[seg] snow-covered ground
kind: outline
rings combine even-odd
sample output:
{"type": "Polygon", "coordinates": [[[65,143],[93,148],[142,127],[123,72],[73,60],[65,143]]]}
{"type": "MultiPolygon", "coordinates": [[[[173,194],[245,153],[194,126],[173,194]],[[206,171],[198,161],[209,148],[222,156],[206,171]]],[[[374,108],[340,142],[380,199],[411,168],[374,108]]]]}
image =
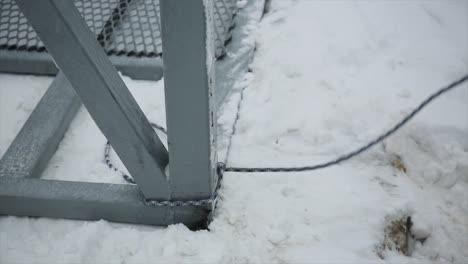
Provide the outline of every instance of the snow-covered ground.
{"type": "MultiPolygon", "coordinates": [[[[468,263],[468,84],[464,85],[432,104],[392,138],[356,159],[338,166],[313,172],[248,174],[226,173],[218,209],[209,230],[192,232],[182,225],[155,227],[98,222],[9,217],[0,217],[0,263],[179,263],[186,262],[209,263],[369,263],[468,263]],[[383,240],[386,223],[403,215],[410,215],[414,221],[413,233],[428,237],[424,244],[418,242],[411,258],[394,251],[384,251],[382,260],[375,251],[383,240]],[[398,156],[401,166],[394,166],[398,156]]],[[[244,44],[258,46],[251,72],[240,79],[220,114],[220,133],[226,136],[230,134],[242,89],[243,98],[227,164],[234,166],[288,166],[312,164],[328,160],[356,148],[390,127],[433,91],[468,72],[468,1],[335,1],[273,0],[271,9],[244,44]]],[[[101,161],[105,140],[85,110],[81,109],[45,172],[46,178],[124,183],[118,174],[111,173],[101,161]]],[[[51,78],[2,75],[0,79],[0,154],[1,156],[51,81],[51,78]]],[[[149,119],[164,126],[163,83],[124,79],[149,119]]],[[[227,149],[223,140],[219,147],[222,157],[227,149]]]]}

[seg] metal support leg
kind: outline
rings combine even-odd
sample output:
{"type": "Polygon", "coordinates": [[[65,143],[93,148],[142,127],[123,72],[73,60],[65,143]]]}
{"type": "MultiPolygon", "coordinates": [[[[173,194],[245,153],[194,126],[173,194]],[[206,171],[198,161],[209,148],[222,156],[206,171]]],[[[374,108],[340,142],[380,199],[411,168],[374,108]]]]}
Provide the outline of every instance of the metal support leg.
{"type": "Polygon", "coordinates": [[[147,119],[91,32],[75,7],[73,1],[53,0],[16,0],[18,5],[38,34],[56,63],[77,93],[100,129],[109,140],[118,155],[138,184],[145,197],[149,199],[170,199],[170,193],[164,171],[168,161],[167,151],[151,127],[147,119]]]}
{"type": "Polygon", "coordinates": [[[207,198],[212,194],[215,184],[215,168],[216,164],[215,139],[216,120],[213,111],[213,93],[214,43],[209,35],[213,28],[213,16],[212,1],[194,0],[160,0],[161,12],[164,75],[170,167],[170,179],[173,199],[192,199],[207,198]]]}

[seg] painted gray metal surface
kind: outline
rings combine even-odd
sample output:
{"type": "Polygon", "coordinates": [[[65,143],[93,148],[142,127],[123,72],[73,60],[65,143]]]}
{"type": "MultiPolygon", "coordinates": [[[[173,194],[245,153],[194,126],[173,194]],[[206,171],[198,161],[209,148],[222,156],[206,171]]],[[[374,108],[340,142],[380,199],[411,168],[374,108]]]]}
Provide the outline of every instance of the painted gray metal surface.
{"type": "Polygon", "coordinates": [[[11,73],[31,74],[50,75],[54,76],[58,74],[58,70],[52,60],[49,54],[45,53],[37,52],[9,51],[5,50],[0,50],[0,72],[11,73]]]}
{"type": "Polygon", "coordinates": [[[168,225],[178,223],[182,223],[191,228],[198,228],[205,227],[209,209],[200,207],[159,207],[147,206],[142,202],[144,198],[137,186],[132,185],[59,181],[54,180],[26,179],[6,177],[0,177],[0,215],[35,216],[84,220],[97,220],[104,219],[116,222],[155,225],[168,225]]]}
{"type": "MultiPolygon", "coordinates": [[[[134,79],[159,80],[155,77],[162,75],[154,73],[158,70],[158,65],[149,61],[155,60],[160,62],[162,52],[160,22],[160,9],[159,0],[72,0],[91,30],[97,37],[98,41],[109,56],[117,57],[120,64],[114,64],[122,73],[134,79]]],[[[2,17],[0,21],[0,71],[13,73],[56,74],[56,70],[51,59],[47,54],[43,43],[13,0],[0,0],[0,13],[2,17]]],[[[215,30],[213,31],[216,57],[222,57],[225,53],[225,43],[230,37],[230,28],[233,22],[232,18],[237,9],[235,0],[212,0],[215,6],[214,10],[215,30]]]]}
{"type": "Polygon", "coordinates": [[[82,103],[66,79],[63,74],[59,73],[30,116],[0,161],[0,177],[23,177],[27,178],[32,177],[38,178],[55,152],[68,127],[82,103]]]}
{"type": "MultiPolygon", "coordinates": [[[[142,202],[144,198],[138,186],[97,183],[73,182],[33,179],[16,178],[13,174],[0,177],[0,214],[24,216],[35,216],[89,220],[96,220],[103,219],[118,222],[159,225],[165,225],[177,223],[183,223],[190,227],[202,227],[206,225],[206,220],[211,208],[178,207],[164,208],[147,206],[142,202]]],[[[246,71],[246,67],[251,58],[253,48],[247,52],[233,59],[228,57],[221,63],[217,64],[216,74],[219,82],[216,90],[224,95],[217,97],[217,104],[221,104],[221,100],[232,86],[237,77],[246,71]]],[[[174,195],[190,195],[191,188],[195,188],[194,196],[201,195],[199,191],[204,191],[199,184],[214,179],[206,174],[198,175],[191,173],[178,179],[171,170],[171,180],[192,181],[194,186],[184,186],[188,191],[182,189],[174,195]]],[[[250,18],[244,11],[249,11],[249,2],[245,9],[236,20],[238,28],[232,32],[242,38],[246,35],[241,27],[247,23],[250,18]]],[[[185,132],[189,135],[194,130],[196,136],[202,135],[202,140],[206,140],[206,128],[200,127],[196,123],[185,132]],[[205,132],[200,134],[200,128],[205,132]]],[[[207,105],[196,109],[209,114],[209,105],[214,102],[206,94],[207,89],[199,87],[205,95],[201,97],[207,105]]],[[[190,72],[189,68],[194,67],[194,72],[203,72],[202,76],[211,76],[203,66],[195,63],[184,70],[190,72]]],[[[196,148],[200,143],[196,142],[186,147],[190,150],[196,159],[200,153],[196,148]]],[[[231,44],[230,51],[236,53],[243,48],[239,40],[231,44]]],[[[190,83],[189,88],[180,85],[178,91],[181,92],[185,89],[193,89],[194,85],[190,83]]],[[[205,83],[205,77],[201,77],[193,83],[205,83]]],[[[171,101],[174,107],[179,103],[171,96],[171,101]]],[[[205,116],[201,118],[209,125],[210,119],[205,116]]],[[[190,111],[192,106],[182,107],[184,111],[190,111]]],[[[190,118],[185,118],[185,122],[191,122],[190,118]]],[[[186,162],[180,166],[186,166],[191,164],[186,162]]],[[[182,20],[185,24],[188,19],[182,20]]],[[[171,67],[177,67],[176,63],[171,67]]],[[[198,33],[203,35],[203,31],[198,33]]]]}
{"type": "MultiPolygon", "coordinates": [[[[9,51],[0,49],[0,72],[10,73],[31,74],[35,74],[55,76],[59,72],[52,59],[48,53],[42,52],[9,51]]],[[[110,55],[108,57],[117,70],[123,74],[137,80],[152,80],[156,81],[161,79],[163,74],[162,61],[161,57],[149,58],[140,58],[120,56],[110,55]]]]}
{"type": "Polygon", "coordinates": [[[111,63],[71,1],[53,0],[32,1],[24,0],[17,0],[18,4],[39,35],[58,66],[66,77],[103,133],[111,143],[118,155],[138,184],[145,197],[149,199],[170,199],[170,193],[164,171],[168,161],[167,151],[157,136],[143,113],[111,63]]]}
{"type": "Polygon", "coordinates": [[[216,154],[214,149],[216,145],[215,138],[216,121],[214,117],[213,100],[213,68],[209,68],[209,65],[214,65],[213,51],[207,52],[206,43],[212,39],[207,37],[207,27],[212,27],[212,20],[207,23],[207,16],[211,18],[212,14],[205,13],[204,0],[161,0],[161,15],[163,39],[163,50],[165,93],[169,152],[170,160],[170,179],[173,199],[199,199],[209,197],[213,192],[215,185],[216,154]]]}
{"type": "MultiPolygon", "coordinates": [[[[143,18],[135,16],[130,20],[127,14],[128,9],[135,11],[141,9],[141,1],[119,0],[108,0],[91,2],[86,0],[75,0],[74,2],[91,31],[97,35],[98,42],[106,51],[113,65],[124,74],[134,79],[159,80],[162,76],[162,60],[156,52],[156,46],[157,39],[145,39],[145,43],[140,40],[144,34],[139,27],[148,27],[148,29],[156,29],[159,37],[159,19],[156,13],[159,3],[144,2],[143,7],[148,7],[153,10],[146,10],[143,18]],[[133,54],[144,53],[148,51],[144,57],[129,56],[133,54]],[[128,33],[128,27],[133,28],[128,33]],[[151,18],[150,13],[154,13],[151,18]],[[123,26],[119,24],[125,22],[123,26]],[[118,35],[113,37],[114,33],[118,35]]],[[[5,15],[0,22],[0,72],[52,75],[56,75],[58,71],[51,57],[46,51],[43,43],[37,34],[28,22],[13,0],[0,0],[0,14],[5,15]]]]}
{"type": "Polygon", "coordinates": [[[156,81],[160,80],[163,76],[163,65],[162,58],[158,57],[152,58],[140,58],[120,56],[110,55],[112,56],[108,56],[109,59],[119,72],[133,79],[140,80],[151,80],[156,81]]]}
{"type": "MultiPolygon", "coordinates": [[[[90,29],[97,37],[98,41],[109,55],[116,55],[128,57],[141,57],[146,58],[159,57],[162,52],[160,22],[160,0],[68,0],[73,2],[90,29]]],[[[2,17],[0,21],[0,49],[6,50],[46,52],[44,45],[39,37],[16,4],[14,0],[0,0],[0,13],[2,17]]],[[[215,24],[214,39],[215,48],[217,57],[221,56],[224,52],[224,43],[229,37],[229,29],[231,25],[233,14],[237,11],[236,0],[211,0],[214,4],[214,20],[215,24]]]]}

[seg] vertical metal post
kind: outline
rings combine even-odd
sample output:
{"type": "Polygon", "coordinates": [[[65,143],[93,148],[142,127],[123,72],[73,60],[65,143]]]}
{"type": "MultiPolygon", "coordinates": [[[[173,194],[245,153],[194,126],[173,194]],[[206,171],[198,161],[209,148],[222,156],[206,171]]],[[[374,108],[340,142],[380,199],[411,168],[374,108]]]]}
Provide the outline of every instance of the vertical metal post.
{"type": "Polygon", "coordinates": [[[212,193],[215,185],[215,169],[216,165],[215,138],[216,121],[213,106],[213,93],[214,43],[212,31],[213,27],[213,0],[161,0],[160,4],[162,28],[162,37],[165,91],[170,168],[170,181],[173,199],[196,199],[209,197],[212,193]]]}
{"type": "Polygon", "coordinates": [[[83,103],[103,133],[110,141],[118,155],[138,184],[145,197],[149,199],[168,199],[170,195],[169,186],[163,171],[168,162],[167,151],[151,127],[147,119],[113,66],[89,29],[76,8],[73,1],[63,0],[16,0],[18,5],[40,37],[57,65],[80,97],[83,103]]]}

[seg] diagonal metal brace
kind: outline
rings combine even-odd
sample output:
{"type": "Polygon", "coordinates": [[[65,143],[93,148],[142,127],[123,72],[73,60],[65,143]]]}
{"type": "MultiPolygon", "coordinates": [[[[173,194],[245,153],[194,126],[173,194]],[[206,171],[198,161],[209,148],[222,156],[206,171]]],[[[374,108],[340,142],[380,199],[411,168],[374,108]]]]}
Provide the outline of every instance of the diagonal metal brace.
{"type": "Polygon", "coordinates": [[[121,160],[135,179],[146,199],[170,199],[170,191],[164,171],[168,161],[168,153],[135,100],[89,29],[71,0],[16,0],[18,5],[40,37],[57,65],[73,87],[99,128],[111,143],[121,160]]]}

